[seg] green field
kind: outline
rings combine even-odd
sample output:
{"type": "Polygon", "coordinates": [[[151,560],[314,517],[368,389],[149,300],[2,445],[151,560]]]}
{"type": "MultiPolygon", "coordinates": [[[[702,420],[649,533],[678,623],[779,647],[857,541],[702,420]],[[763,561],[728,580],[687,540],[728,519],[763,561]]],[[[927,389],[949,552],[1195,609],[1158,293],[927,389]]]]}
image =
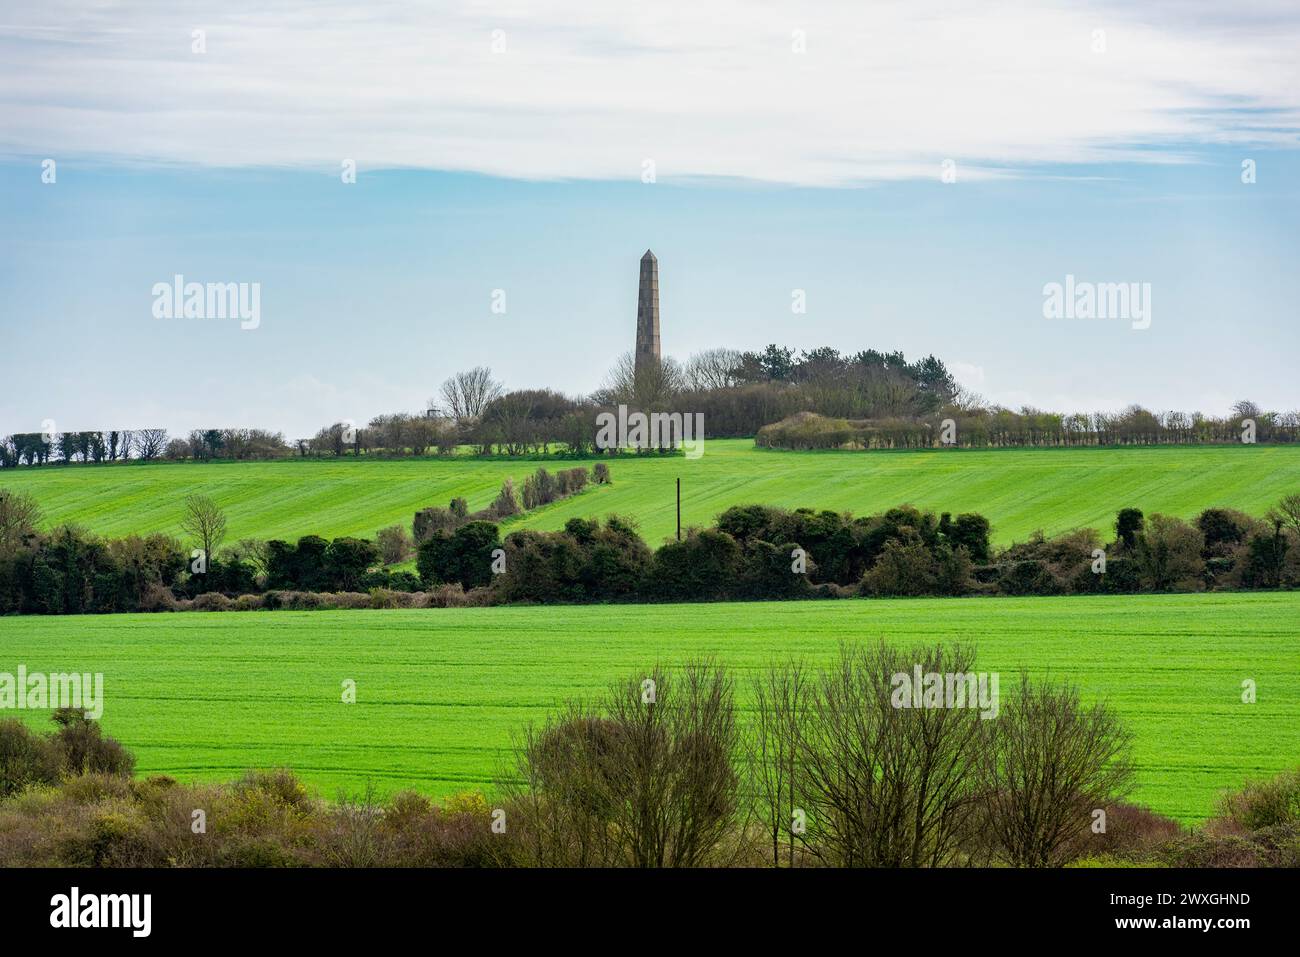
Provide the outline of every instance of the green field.
{"type": "MultiPolygon", "coordinates": [[[[990,518],[997,543],[1022,540],[1039,527],[1050,534],[1081,526],[1109,529],[1119,508],[1127,506],[1189,518],[1208,506],[1227,506],[1260,515],[1285,494],[1300,491],[1300,446],[1249,446],[972,450],[889,452],[785,452],[755,449],[750,440],[710,440],[701,459],[620,458],[610,463],[614,482],[521,518],[518,525],[553,530],[572,517],[618,513],[637,518],[647,541],[655,545],[675,530],[674,479],[683,479],[683,524],[704,525],[733,503],[756,503],[847,510],[862,515],[903,503],[952,512],[978,511],[990,518]]],[[[177,533],[185,495],[209,494],[229,515],[229,541],[244,537],[293,539],[304,534],[371,536],[385,524],[409,524],[416,509],[464,496],[474,510],[487,506],[507,475],[519,482],[540,464],[565,468],[573,462],[479,460],[459,456],[450,460],[301,460],[215,464],[173,463],[29,468],[0,472],[0,486],[33,493],[51,523],[74,522],[108,536],[157,531],[177,533]]]]}
{"type": "MultiPolygon", "coordinates": [[[[566,699],[592,695],[616,677],[639,674],[652,665],[708,655],[732,665],[740,677],[774,658],[828,659],[840,639],[971,640],[979,646],[979,669],[1001,672],[1006,695],[1018,669],[1071,677],[1090,699],[1105,696],[1127,720],[1135,735],[1138,784],[1135,799],[1188,822],[1207,816],[1220,790],[1300,762],[1300,593],[1242,593],[1112,597],[957,599],[652,606],[537,607],[410,611],[298,612],[0,618],[0,671],[99,671],[105,675],[104,726],[138,754],[140,773],[165,772],[184,779],[228,779],[249,767],[292,766],[327,797],[373,782],[381,792],[412,786],[436,795],[490,785],[514,731],[566,699]],[[343,680],[357,681],[357,704],[340,702],[343,680]],[[1257,682],[1258,702],[1241,703],[1242,680],[1257,682]]],[[[46,715],[16,712],[36,724],[46,715]]]]}

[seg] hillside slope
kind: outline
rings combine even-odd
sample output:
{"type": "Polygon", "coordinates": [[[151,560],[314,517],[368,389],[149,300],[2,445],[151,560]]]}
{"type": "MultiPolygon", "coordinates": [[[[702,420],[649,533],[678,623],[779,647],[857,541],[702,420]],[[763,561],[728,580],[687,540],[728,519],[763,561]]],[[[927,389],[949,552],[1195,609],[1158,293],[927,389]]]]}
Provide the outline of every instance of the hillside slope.
{"type": "MultiPolygon", "coordinates": [[[[1018,541],[1040,527],[1048,534],[1083,525],[1109,529],[1117,509],[1126,505],[1190,518],[1207,506],[1228,506],[1259,515],[1285,494],[1300,491],[1300,447],[1243,446],[894,452],[786,452],[755,449],[749,440],[711,441],[699,460],[620,457],[611,462],[613,482],[520,519],[519,526],[558,529],[569,517],[621,513],[639,520],[644,537],[653,545],[675,532],[674,479],[682,478],[684,525],[706,524],[730,504],[750,503],[827,508],[864,514],[905,502],[937,510],[983,512],[991,521],[996,542],[1018,541]]],[[[487,505],[507,475],[518,483],[540,464],[560,469],[577,463],[486,460],[458,457],[448,460],[287,460],[274,462],[47,467],[0,472],[0,487],[29,491],[40,502],[50,523],[75,522],[104,535],[177,530],[184,496],[197,491],[212,496],[229,516],[229,537],[292,538],[304,534],[368,536],[393,522],[409,525],[415,509],[465,496],[473,510],[487,505]]]]}

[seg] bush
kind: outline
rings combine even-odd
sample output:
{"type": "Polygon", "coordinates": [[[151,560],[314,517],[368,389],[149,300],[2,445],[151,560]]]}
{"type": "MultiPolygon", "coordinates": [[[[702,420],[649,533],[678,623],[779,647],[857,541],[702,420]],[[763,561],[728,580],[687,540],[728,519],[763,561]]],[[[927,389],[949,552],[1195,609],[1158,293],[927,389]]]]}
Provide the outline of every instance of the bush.
{"type": "Polygon", "coordinates": [[[723,600],[728,597],[732,584],[736,581],[742,552],[735,539],[723,532],[706,529],[701,531],[690,531],[682,541],[666,543],[655,552],[648,568],[644,588],[645,596],[654,601],[706,601],[723,600]]]}
{"type": "Polygon", "coordinates": [[[0,799],[7,798],[30,787],[57,783],[59,776],[59,757],[47,740],[35,734],[19,721],[12,719],[0,720],[0,799]]]}
{"type": "Polygon", "coordinates": [[[1136,538],[1136,555],[1141,583],[1151,591],[1194,590],[1204,586],[1204,561],[1201,556],[1204,546],[1204,537],[1198,529],[1174,517],[1157,514],[1151,516],[1147,526],[1136,538]]]}
{"type": "Polygon", "coordinates": [[[1145,807],[1122,802],[1105,805],[1105,830],[1099,832],[1092,829],[1091,823],[1064,849],[1063,858],[1070,861],[1102,856],[1121,862],[1148,859],[1164,845],[1183,836],[1185,831],[1177,821],[1158,814],[1145,807]]]}
{"type": "Polygon", "coordinates": [[[410,534],[401,525],[392,525],[380,530],[376,535],[376,541],[381,560],[384,565],[395,565],[407,560],[413,553],[413,542],[410,534]]]}
{"type": "Polygon", "coordinates": [[[864,594],[880,597],[913,596],[934,594],[937,583],[932,555],[920,541],[907,544],[892,540],[887,542],[883,553],[864,577],[862,585],[864,594]]]}
{"type": "Polygon", "coordinates": [[[597,462],[593,467],[593,482],[602,485],[611,483],[609,464],[602,462],[597,462]]]}
{"type": "Polygon", "coordinates": [[[521,842],[532,864],[543,866],[699,867],[718,862],[739,819],[741,790],[735,763],[741,747],[730,680],[720,668],[699,662],[672,674],[655,669],[649,676],[635,676],[612,688],[599,715],[574,706],[539,729],[529,729],[517,754],[519,782],[506,785],[513,812],[529,839],[521,842]]]}
{"type": "MultiPolygon", "coordinates": [[[[416,512],[414,516],[413,525],[414,541],[417,545],[440,533],[449,533],[453,531],[466,521],[465,516],[458,514],[453,510],[434,507],[429,507],[416,512]]],[[[465,502],[461,499],[456,501],[465,502]]]]}
{"type": "Polygon", "coordinates": [[[417,568],[421,582],[427,587],[447,583],[458,583],[467,588],[487,585],[492,579],[492,552],[500,546],[497,526],[489,522],[476,520],[463,525],[451,534],[439,534],[422,543],[418,549],[417,568]]]}
{"type": "Polygon", "coordinates": [[[761,448],[779,448],[793,450],[834,449],[862,441],[862,434],[845,419],[829,418],[807,411],[794,414],[778,422],[762,426],[755,437],[755,445],[761,448]]]}
{"type": "Polygon", "coordinates": [[[977,764],[980,794],[986,797],[977,828],[996,859],[1017,867],[1059,866],[1073,855],[1079,839],[1092,826],[1094,809],[1107,807],[1122,797],[1132,781],[1131,735],[1111,709],[1101,703],[1084,706],[1075,687],[1048,683],[1031,684],[1023,673],[1016,693],[1002,701],[997,720],[988,722],[977,764]]]}
{"type": "Polygon", "coordinates": [[[191,608],[196,611],[226,611],[231,609],[234,603],[223,594],[216,592],[207,592],[197,596],[193,601],[191,608]]]}
{"type": "Polygon", "coordinates": [[[1218,809],[1219,815],[1241,828],[1250,831],[1280,825],[1300,825],[1300,767],[1283,772],[1269,780],[1247,782],[1239,791],[1224,795],[1220,800],[1218,809]]]}
{"type": "Polygon", "coordinates": [[[58,727],[50,742],[59,757],[59,765],[64,773],[77,774],[91,774],[95,773],[129,777],[134,769],[135,757],[113,738],[105,737],[98,723],[85,717],[81,711],[65,707],[55,712],[52,719],[58,727]]]}
{"type": "Polygon", "coordinates": [[[498,495],[490,505],[488,511],[492,516],[498,519],[507,518],[519,514],[521,510],[515,491],[513,481],[507,477],[504,481],[498,495]]]}

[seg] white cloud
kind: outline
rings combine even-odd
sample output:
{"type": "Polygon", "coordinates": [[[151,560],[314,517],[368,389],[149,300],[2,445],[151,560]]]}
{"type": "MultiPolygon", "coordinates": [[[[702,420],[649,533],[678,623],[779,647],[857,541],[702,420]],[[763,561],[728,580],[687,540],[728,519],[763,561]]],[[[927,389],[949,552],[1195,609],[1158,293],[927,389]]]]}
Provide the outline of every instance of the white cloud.
{"type": "Polygon", "coordinates": [[[288,2],[197,4],[44,2],[0,13],[0,150],[12,154],[226,165],[312,166],[335,174],[346,157],[361,168],[406,167],[464,170],[529,179],[582,178],[639,180],[643,158],[655,159],[659,181],[710,175],[819,186],[938,175],[943,159],[956,160],[959,180],[1022,170],[1044,162],[1086,162],[1123,157],[1174,163],[1196,142],[1293,143],[1300,118],[1300,16],[1281,5],[1259,5],[1249,16],[1205,6],[1154,4],[1140,15],[1121,5],[918,2],[871,4],[842,0],[813,5],[746,0],[433,4],[288,2]],[[206,30],[206,54],[190,53],[195,28],[206,30]],[[807,53],[791,52],[795,29],[806,34],[807,53]],[[492,53],[492,30],[503,30],[506,50],[492,53]],[[1105,30],[1106,52],[1093,52],[1094,30],[1105,30]]]}

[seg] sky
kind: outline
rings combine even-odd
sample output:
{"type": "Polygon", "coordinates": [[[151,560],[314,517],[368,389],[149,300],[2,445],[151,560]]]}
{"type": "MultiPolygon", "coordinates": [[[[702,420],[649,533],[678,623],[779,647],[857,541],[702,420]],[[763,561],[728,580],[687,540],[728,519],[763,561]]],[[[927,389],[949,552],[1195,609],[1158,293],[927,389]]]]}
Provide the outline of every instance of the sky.
{"type": "Polygon", "coordinates": [[[487,364],[506,385],[589,393],[634,339],[638,258],[649,247],[659,257],[663,351],[682,360],[710,346],[876,349],[942,357],[965,387],[994,402],[1080,412],[1142,405],[1220,414],[1241,397],[1279,411],[1299,408],[1300,8],[1296,4],[1107,3],[602,3],[69,3],[0,4],[0,433],[56,429],[266,427],[300,438],[331,422],[420,409],[453,371],[487,364]],[[196,282],[257,284],[261,301],[256,329],[232,319],[157,317],[156,288],[179,275],[196,282]],[[1150,294],[1148,320],[1045,317],[1044,288],[1074,283],[1133,283],[1150,294]]]}

